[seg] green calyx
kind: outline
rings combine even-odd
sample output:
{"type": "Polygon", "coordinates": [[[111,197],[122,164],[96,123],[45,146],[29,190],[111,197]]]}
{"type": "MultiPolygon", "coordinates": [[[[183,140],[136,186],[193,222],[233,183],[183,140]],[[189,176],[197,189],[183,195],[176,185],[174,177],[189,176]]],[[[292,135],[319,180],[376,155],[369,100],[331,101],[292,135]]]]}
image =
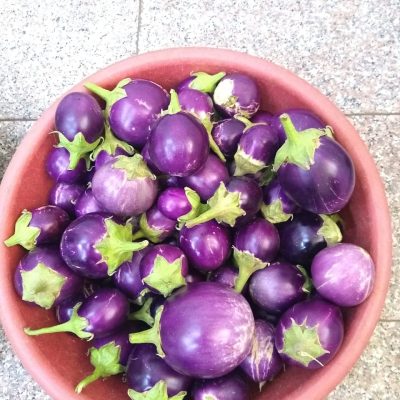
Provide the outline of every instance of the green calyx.
{"type": "Polygon", "coordinates": [[[162,234],[165,233],[161,230],[155,229],[149,226],[147,219],[146,213],[143,213],[140,217],[139,221],[139,225],[140,229],[136,232],[133,235],[133,240],[135,240],[141,238],[145,238],[149,240],[153,243],[159,243],[163,240],[162,238],[162,234]]]}
{"type": "Polygon", "coordinates": [[[90,361],[94,368],[95,368],[92,374],[91,374],[85,378],[76,386],[75,391],[80,394],[84,388],[91,383],[99,379],[104,378],[122,373],[125,369],[120,363],[120,356],[121,350],[120,346],[115,344],[115,342],[111,342],[103,346],[98,349],[93,347],[90,350],[90,361]]]}
{"type": "Polygon", "coordinates": [[[170,115],[175,114],[181,111],[181,108],[178,95],[174,89],[171,89],[170,92],[170,102],[168,107],[166,111],[161,113],[163,114],[161,115],[170,115]]]}
{"type": "Polygon", "coordinates": [[[22,284],[23,288],[23,294],[22,299],[28,302],[32,302],[45,309],[49,309],[53,306],[55,301],[58,297],[67,279],[66,277],[48,267],[42,263],[38,263],[31,271],[21,271],[22,284]]]}
{"type": "Polygon", "coordinates": [[[69,156],[70,162],[68,167],[69,171],[75,169],[80,160],[86,158],[87,154],[92,152],[99,144],[103,140],[101,137],[92,143],[87,142],[84,136],[81,132],[77,133],[72,141],[70,141],[60,132],[58,132],[59,144],[55,147],[61,148],[65,148],[69,152],[69,156]]]}
{"type": "Polygon", "coordinates": [[[240,201],[240,193],[236,192],[229,192],[226,188],[225,184],[221,182],[218,188],[212,197],[207,201],[208,209],[193,219],[186,222],[186,226],[190,228],[197,225],[214,219],[219,223],[226,223],[232,227],[235,225],[237,218],[246,214],[244,210],[241,208],[240,201]]]}
{"type": "Polygon", "coordinates": [[[203,72],[198,72],[190,74],[196,78],[189,84],[189,88],[201,91],[206,93],[210,93],[214,92],[215,88],[218,83],[226,74],[225,72],[220,72],[213,75],[203,72]]]}
{"type": "Polygon", "coordinates": [[[151,273],[142,280],[146,285],[152,289],[157,291],[165,297],[167,297],[176,289],[185,285],[186,285],[186,281],[182,273],[182,264],[183,256],[177,259],[172,262],[168,262],[164,257],[158,254],[155,259],[153,269],[151,273]]]}
{"type": "Polygon", "coordinates": [[[320,137],[326,135],[327,135],[327,130],[315,129],[308,129],[300,132],[296,130],[288,114],[281,114],[280,120],[287,137],[286,141],[280,148],[276,154],[274,162],[274,171],[278,170],[282,164],[287,163],[294,164],[304,169],[308,170],[314,162],[314,155],[316,150],[320,144],[320,137]]]}
{"type": "Polygon", "coordinates": [[[117,150],[120,149],[124,150],[127,154],[132,155],[135,153],[135,149],[127,143],[116,138],[112,132],[107,120],[106,118],[104,134],[104,139],[101,144],[95,148],[93,152],[91,153],[90,158],[93,161],[95,161],[100,152],[104,151],[111,155],[115,155],[117,150]]]}
{"type": "Polygon", "coordinates": [[[262,122],[255,123],[246,117],[242,115],[235,115],[234,118],[238,120],[244,124],[245,126],[244,133],[254,126],[263,125],[267,125],[266,123],[262,122]]]}
{"type": "Polygon", "coordinates": [[[27,250],[31,250],[35,248],[37,239],[41,232],[39,228],[29,226],[32,218],[32,213],[26,210],[24,210],[16,222],[15,227],[15,231],[13,235],[3,242],[8,247],[16,245],[20,245],[27,250]]]}
{"type": "Polygon", "coordinates": [[[261,175],[259,179],[258,178],[260,186],[266,186],[275,178],[276,174],[273,170],[273,166],[272,165],[268,165],[261,171],[261,175]]]}
{"type": "Polygon", "coordinates": [[[144,303],[147,297],[147,296],[150,292],[151,291],[147,288],[144,288],[139,294],[137,298],[131,301],[135,304],[139,306],[142,306],[144,303]]]}
{"type": "Polygon", "coordinates": [[[292,321],[292,325],[284,331],[283,338],[283,348],[280,352],[295,360],[306,367],[313,361],[317,362],[322,366],[324,365],[317,359],[325,354],[329,353],[329,351],[323,348],[320,342],[318,332],[317,330],[318,326],[310,327],[307,326],[306,320],[301,324],[297,324],[293,318],[292,321]]]}
{"type": "Polygon", "coordinates": [[[125,92],[124,86],[131,82],[130,78],[125,79],[121,80],[113,90],[108,90],[101,87],[93,83],[89,82],[85,83],[84,86],[93,93],[103,99],[106,103],[106,107],[105,112],[107,118],[111,108],[114,103],[123,98],[127,97],[126,90],[125,92]]]}
{"type": "Polygon", "coordinates": [[[129,320],[136,320],[141,321],[145,323],[150,326],[153,326],[154,322],[154,319],[151,314],[151,306],[153,302],[153,297],[149,297],[144,303],[142,307],[138,310],[134,312],[129,315],[129,320]]]}
{"type": "Polygon", "coordinates": [[[226,159],[224,155],[215,141],[212,135],[212,131],[213,125],[211,120],[210,117],[206,117],[201,121],[207,132],[209,143],[210,149],[219,157],[221,161],[226,162],[226,159]]]}
{"type": "Polygon", "coordinates": [[[193,190],[188,187],[184,188],[186,196],[191,206],[191,211],[190,211],[186,214],[178,218],[178,222],[183,223],[197,217],[200,211],[201,201],[200,196],[193,190]]]}
{"type": "Polygon", "coordinates": [[[183,400],[188,392],[182,391],[175,395],[171,397],[168,396],[167,385],[165,381],[160,381],[149,390],[144,392],[138,392],[132,389],[128,389],[128,396],[133,400],[183,400]]]}
{"type": "Polygon", "coordinates": [[[234,247],[233,248],[233,256],[234,262],[238,269],[239,269],[239,273],[235,283],[235,291],[241,293],[248,280],[255,271],[265,268],[270,264],[264,262],[247,251],[241,251],[234,247]]]}
{"type": "Polygon", "coordinates": [[[135,154],[131,157],[122,155],[117,157],[115,162],[113,163],[112,168],[124,170],[128,180],[133,180],[139,178],[150,178],[155,181],[156,176],[151,172],[143,158],[140,154],[135,154]]]}
{"type": "Polygon", "coordinates": [[[90,340],[93,338],[93,334],[84,330],[90,325],[86,318],[78,316],[78,310],[82,303],[77,303],[73,309],[72,315],[70,319],[66,322],[61,324],[50,327],[43,328],[35,330],[29,328],[25,328],[24,331],[27,335],[32,336],[36,336],[44,334],[56,333],[67,332],[73,333],[81,339],[90,340]]]}
{"type": "Polygon", "coordinates": [[[240,145],[239,145],[237,150],[234,156],[235,163],[235,167],[234,176],[241,176],[249,174],[255,174],[264,169],[266,165],[263,161],[257,160],[252,157],[244,152],[240,145]]]}
{"type": "Polygon", "coordinates": [[[264,204],[262,204],[261,209],[262,214],[266,220],[274,224],[281,223],[293,218],[293,214],[288,214],[283,211],[282,203],[280,199],[275,200],[275,201],[268,205],[264,204]]]}
{"type": "Polygon", "coordinates": [[[304,278],[304,283],[302,287],[302,290],[304,293],[311,294],[313,287],[312,281],[309,275],[304,267],[300,265],[295,265],[295,266],[303,276],[304,278]]]}
{"type": "Polygon", "coordinates": [[[147,343],[154,344],[156,347],[158,355],[164,359],[165,355],[161,345],[160,328],[160,322],[164,306],[160,306],[157,311],[154,320],[153,326],[149,329],[144,331],[133,333],[129,335],[129,339],[130,343],[135,344],[142,344],[147,343]]]}
{"type": "Polygon", "coordinates": [[[337,223],[337,219],[333,216],[321,214],[319,215],[323,221],[321,228],[318,230],[317,234],[323,237],[328,245],[333,245],[342,241],[342,233],[337,223]]]}
{"type": "Polygon", "coordinates": [[[101,262],[105,262],[108,267],[108,275],[110,276],[115,273],[119,266],[126,261],[131,261],[133,253],[147,247],[149,243],[148,241],[134,242],[132,240],[132,225],[129,221],[124,225],[117,223],[110,218],[105,220],[106,233],[102,240],[95,245],[96,250],[100,253],[102,257],[101,262]]]}

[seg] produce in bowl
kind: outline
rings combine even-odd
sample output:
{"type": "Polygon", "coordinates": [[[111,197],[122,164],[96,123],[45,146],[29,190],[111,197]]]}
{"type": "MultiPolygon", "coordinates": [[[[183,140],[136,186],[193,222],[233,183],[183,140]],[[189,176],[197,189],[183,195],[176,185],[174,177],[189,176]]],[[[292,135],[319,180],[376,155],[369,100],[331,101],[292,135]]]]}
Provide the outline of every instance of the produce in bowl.
{"type": "MultiPolygon", "coordinates": [[[[388,261],[377,249],[376,242],[365,231],[362,219],[357,221],[361,202],[371,212],[374,196],[385,206],[383,194],[367,191],[371,186],[357,186],[358,177],[369,183],[379,182],[374,168],[367,177],[361,163],[363,152],[350,147],[350,142],[360,143],[339,112],[302,82],[275,67],[267,73],[252,58],[229,65],[216,55],[206,70],[219,76],[197,73],[193,79],[188,74],[196,68],[190,61],[191,50],[187,50],[186,73],[165,76],[166,69],[146,69],[146,63],[129,71],[121,67],[118,79],[131,78],[117,87],[115,100],[110,100],[102,118],[111,118],[112,106],[125,99],[130,110],[128,83],[147,81],[151,87],[182,90],[183,80],[190,90],[205,93],[214,99],[216,111],[226,118],[239,118],[246,126],[237,142],[238,150],[219,150],[209,125],[217,122],[217,112],[199,113],[183,94],[178,108],[173,90],[170,105],[165,104],[143,132],[136,150],[149,143],[147,156],[113,154],[111,159],[86,175],[85,181],[97,181],[91,193],[104,210],[83,214],[68,227],[61,240],[61,254],[67,267],[83,277],[98,280],[100,286],[90,297],[77,300],[64,324],[53,329],[49,312],[25,305],[11,293],[11,280],[7,281],[5,304],[13,297],[16,310],[33,310],[13,323],[16,339],[25,333],[40,337],[13,342],[17,350],[24,346],[31,356],[27,367],[42,363],[46,348],[60,342],[74,344],[63,367],[68,367],[67,377],[54,376],[49,384],[39,377],[51,373],[44,367],[36,376],[55,399],[81,398],[72,392],[76,384],[84,396],[124,398],[189,399],[209,390],[221,398],[231,388],[240,387],[238,399],[277,397],[283,398],[322,397],[337,383],[357,358],[373,328],[384,296],[388,261]],[[115,377],[93,383],[85,388],[90,371],[88,358],[84,363],[84,344],[60,331],[70,331],[85,339],[100,339],[114,334],[127,323],[131,315],[151,325],[147,329],[136,321],[130,339],[134,348],[140,343],[154,343],[159,358],[178,374],[194,379],[194,386],[170,395],[167,381],[160,380],[147,389],[127,388],[115,377]],[[298,214],[315,213],[320,225],[311,233],[324,244],[307,252],[305,267],[312,267],[311,276],[323,281],[316,286],[317,294],[309,289],[283,302],[286,311],[278,307],[275,318],[268,318],[272,306],[265,310],[262,296],[251,298],[252,281],[272,264],[286,265],[279,255],[283,246],[296,246],[278,225],[295,223],[298,214]],[[380,269],[374,282],[379,292],[372,290],[374,265],[364,266],[370,277],[369,283],[361,287],[354,278],[343,294],[343,298],[353,297],[365,302],[349,312],[345,334],[340,310],[323,290],[323,282],[330,267],[329,255],[317,260],[318,250],[329,251],[341,238],[340,227],[344,225],[344,238],[370,251],[374,262],[380,269]],[[237,177],[223,177],[210,196],[200,195],[194,186],[185,186],[193,174],[199,175],[211,152],[222,160],[235,154],[235,168],[225,168],[237,177]],[[282,191],[295,205],[286,221],[273,221],[261,203],[262,188],[273,171],[282,191]],[[288,111],[294,107],[316,117],[312,121],[328,121],[343,147],[331,137],[332,129],[315,126],[298,127],[288,111]],[[217,270],[225,264],[238,273],[227,286],[214,279],[208,282],[208,272],[217,270]],[[170,184],[184,190],[169,194],[180,198],[176,211],[165,194],[163,201],[154,190],[158,182],[161,189],[170,184]],[[251,118],[259,109],[274,114],[276,124],[263,117],[251,127],[242,117],[251,118]],[[277,140],[261,141],[262,151],[247,145],[259,137],[261,130],[277,140]],[[317,330],[325,309],[335,318],[321,331],[317,330]],[[247,371],[239,380],[254,380],[249,390],[236,380],[238,367],[247,371]],[[335,171],[329,169],[324,159],[328,147],[334,155],[335,171]],[[290,363],[319,369],[317,373],[295,370],[290,363]],[[144,305],[129,315],[128,300],[144,305]],[[174,255],[154,250],[158,246],[176,248],[174,255]],[[353,321],[363,320],[368,330],[361,333],[353,321]],[[310,100],[315,94],[324,105],[325,110],[310,100]],[[277,321],[276,329],[269,325],[260,318],[277,321]],[[280,363],[287,363],[287,371],[278,374],[280,363]],[[337,224],[336,212],[342,213],[343,223],[337,224]],[[252,366],[264,369],[257,374],[251,373],[252,366]],[[54,332],[42,341],[39,334],[54,332]],[[373,315],[362,314],[365,309],[373,309],[373,315]],[[292,85],[280,79],[278,70],[292,85]],[[149,241],[159,244],[148,250],[149,241]],[[134,255],[135,251],[144,252],[141,258],[134,255]],[[256,383],[262,383],[262,391],[258,392],[256,383]],[[272,368],[272,354],[278,367],[272,368]],[[343,175],[335,172],[343,166],[343,175]],[[287,138],[282,142],[282,128],[287,138]],[[201,273],[192,275],[193,267],[201,273]],[[330,184],[337,196],[329,192],[330,184]],[[351,201],[356,176],[356,189],[351,201]],[[301,178],[305,185],[298,189],[301,178]],[[302,394],[297,388],[302,381],[302,394]],[[150,312],[152,318],[142,318],[150,312]],[[196,276],[195,283],[188,276],[196,276]]],[[[77,132],[63,128],[72,142],[83,144],[76,152],[61,136],[59,146],[64,146],[74,161],[95,159],[90,154],[102,140],[103,128],[97,138],[77,132]]],[[[50,200],[75,218],[75,204],[86,188],[83,183],[59,182],[50,200]]],[[[92,363],[99,378],[125,371],[116,342],[109,351],[93,352],[92,363]],[[102,356],[115,360],[115,368],[104,362],[102,356]]],[[[6,202],[6,209],[17,219],[16,212],[39,207],[40,191],[13,207],[6,202]]],[[[38,283],[35,294],[54,292],[54,286],[48,284],[44,267],[36,267],[38,283]]],[[[15,268],[22,251],[14,247],[5,252],[7,271],[15,268]]],[[[12,325],[1,309],[6,331],[12,325]]],[[[9,222],[2,239],[13,235],[9,222]]],[[[52,114],[45,129],[52,130],[52,114]]],[[[305,280],[293,290],[303,291],[305,280]]],[[[2,197],[5,202],[18,187],[2,197]]],[[[378,222],[378,214],[371,213],[373,223],[378,222]]],[[[98,87],[105,81],[94,78],[98,87]]],[[[271,290],[268,301],[278,293],[271,290]]],[[[382,235],[391,244],[386,231],[382,235]]],[[[200,62],[198,70],[207,68],[200,62]]],[[[106,87],[118,84],[109,81],[106,87]]],[[[156,55],[156,65],[162,65],[156,55]]],[[[44,158],[39,174],[44,170],[44,158]]],[[[207,179],[202,184],[207,190],[207,179]]],[[[295,264],[294,255],[289,261],[295,264]]]]}

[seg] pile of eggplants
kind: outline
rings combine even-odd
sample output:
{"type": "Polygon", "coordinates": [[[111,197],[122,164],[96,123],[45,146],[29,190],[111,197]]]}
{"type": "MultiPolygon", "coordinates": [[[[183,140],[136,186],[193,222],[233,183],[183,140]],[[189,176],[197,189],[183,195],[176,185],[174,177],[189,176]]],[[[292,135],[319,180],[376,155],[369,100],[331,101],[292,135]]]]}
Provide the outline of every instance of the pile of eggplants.
{"type": "Polygon", "coordinates": [[[143,79],[128,78],[120,81],[112,91],[87,82],[88,92],[70,93],[61,100],[56,111],[54,128],[59,142],[47,157],[46,170],[54,182],[47,205],[33,210],[23,210],[15,225],[15,232],[4,242],[8,246],[20,245],[28,251],[15,269],[14,288],[23,301],[54,311],[59,324],[44,327],[38,322],[24,331],[30,336],[67,332],[92,343],[87,357],[94,369],[75,384],[78,394],[97,380],[120,374],[130,387],[126,398],[156,400],[244,400],[248,399],[252,384],[260,389],[291,365],[312,369],[324,367],[340,349],[344,333],[341,307],[354,307],[364,301],[373,290],[375,267],[370,255],[356,244],[341,243],[346,222],[338,214],[350,200],[355,185],[355,170],[349,154],[335,139],[333,130],[311,111],[302,109],[283,109],[274,114],[261,109],[260,87],[252,77],[241,73],[215,73],[195,72],[168,92],[157,83],[143,79]]]}

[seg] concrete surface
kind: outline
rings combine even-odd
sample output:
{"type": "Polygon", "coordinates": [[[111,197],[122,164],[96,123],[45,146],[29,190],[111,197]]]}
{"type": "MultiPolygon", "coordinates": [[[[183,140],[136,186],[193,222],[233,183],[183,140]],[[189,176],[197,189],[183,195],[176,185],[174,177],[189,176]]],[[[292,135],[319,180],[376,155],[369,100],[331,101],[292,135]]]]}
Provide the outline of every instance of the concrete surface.
{"type": "MultiPolygon", "coordinates": [[[[42,111],[62,92],[85,76],[119,59],[158,48],[197,45],[232,48],[255,54],[287,67],[316,86],[336,103],[349,117],[368,144],[384,179],[393,216],[395,250],[392,283],[384,312],[369,346],[350,374],[328,398],[336,400],[400,399],[400,343],[398,334],[400,327],[400,252],[399,248],[400,226],[398,219],[400,208],[400,113],[399,81],[400,65],[400,0],[384,0],[378,3],[373,0],[317,0],[225,1],[143,1],[74,0],[33,2],[26,0],[9,0],[0,7],[0,23],[3,29],[0,45],[2,60],[0,67],[1,96],[0,101],[0,177],[3,172],[19,140],[42,111]]],[[[0,400],[43,400],[48,398],[23,369],[0,330],[0,400]]]]}

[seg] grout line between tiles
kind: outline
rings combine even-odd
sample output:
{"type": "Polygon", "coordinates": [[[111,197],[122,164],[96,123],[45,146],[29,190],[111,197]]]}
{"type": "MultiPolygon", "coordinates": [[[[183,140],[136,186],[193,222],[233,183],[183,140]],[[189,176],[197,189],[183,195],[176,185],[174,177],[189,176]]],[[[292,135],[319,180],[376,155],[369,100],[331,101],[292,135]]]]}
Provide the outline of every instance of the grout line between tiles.
{"type": "Polygon", "coordinates": [[[395,323],[399,322],[400,324],[400,320],[398,319],[380,319],[379,322],[397,322],[395,323]]]}
{"type": "Polygon", "coordinates": [[[346,116],[384,116],[400,116],[400,113],[396,112],[391,113],[377,112],[366,112],[364,113],[345,113],[346,116]]]}

